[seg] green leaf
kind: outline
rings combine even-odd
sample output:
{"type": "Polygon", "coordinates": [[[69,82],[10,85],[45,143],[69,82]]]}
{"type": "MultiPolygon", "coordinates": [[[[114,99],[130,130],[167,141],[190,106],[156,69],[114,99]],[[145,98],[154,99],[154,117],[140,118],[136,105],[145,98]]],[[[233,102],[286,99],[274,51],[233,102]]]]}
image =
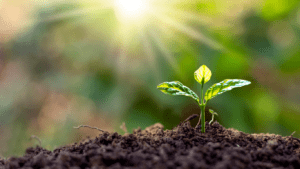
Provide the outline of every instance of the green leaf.
{"type": "Polygon", "coordinates": [[[191,97],[198,102],[199,102],[199,98],[195,92],[194,92],[189,88],[183,85],[181,82],[177,81],[172,81],[174,82],[165,82],[158,85],[157,88],[163,92],[164,93],[171,95],[184,95],[190,97],[191,97]]]}
{"type": "Polygon", "coordinates": [[[213,85],[206,91],[205,96],[205,100],[207,101],[218,95],[219,95],[234,88],[239,87],[246,86],[244,85],[249,85],[251,82],[245,80],[237,79],[225,79],[224,81],[217,83],[213,85]]]}
{"type": "Polygon", "coordinates": [[[201,67],[194,72],[194,77],[197,82],[203,85],[204,84],[210,80],[212,74],[210,70],[206,65],[202,65],[201,67]]]}

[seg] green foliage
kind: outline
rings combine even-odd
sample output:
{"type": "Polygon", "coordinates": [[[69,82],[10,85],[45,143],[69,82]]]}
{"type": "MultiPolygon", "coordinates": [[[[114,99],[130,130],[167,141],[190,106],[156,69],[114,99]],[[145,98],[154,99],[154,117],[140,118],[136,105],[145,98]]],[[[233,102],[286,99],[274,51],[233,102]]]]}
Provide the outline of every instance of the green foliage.
{"type": "Polygon", "coordinates": [[[196,71],[195,70],[194,77],[198,83],[200,83],[202,85],[209,81],[211,77],[212,73],[211,75],[211,72],[207,66],[204,65],[202,66],[196,71]]]}
{"type": "Polygon", "coordinates": [[[234,88],[239,87],[241,87],[250,84],[251,82],[245,80],[235,79],[227,79],[223,81],[215,84],[213,85],[206,91],[205,96],[205,100],[207,101],[218,95],[219,95],[234,88]]]}
{"type": "Polygon", "coordinates": [[[192,97],[197,103],[199,100],[199,98],[195,92],[194,92],[189,88],[183,85],[181,82],[177,81],[172,81],[174,82],[165,82],[158,85],[157,88],[161,90],[164,93],[171,95],[184,95],[190,97],[192,97]]]}
{"type": "MultiPolygon", "coordinates": [[[[205,107],[208,101],[214,97],[232,89],[237,87],[241,87],[247,85],[249,85],[251,82],[245,80],[237,79],[227,79],[213,85],[206,91],[204,99],[203,96],[203,87],[205,83],[209,81],[212,74],[210,70],[206,65],[202,65],[201,67],[194,72],[194,76],[195,80],[201,84],[201,92],[202,96],[200,101],[199,98],[192,90],[185,86],[180,82],[176,81],[172,82],[165,82],[158,85],[157,88],[163,92],[163,93],[171,95],[183,95],[191,97],[198,102],[199,105],[201,109],[201,114],[199,118],[198,124],[196,125],[196,129],[197,128],[201,120],[201,132],[204,133],[205,131],[205,107]],[[206,102],[203,102],[205,98],[206,102]]],[[[211,110],[209,111],[213,114],[212,119],[209,123],[210,124],[213,120],[214,115],[218,115],[216,113],[211,110]]]]}

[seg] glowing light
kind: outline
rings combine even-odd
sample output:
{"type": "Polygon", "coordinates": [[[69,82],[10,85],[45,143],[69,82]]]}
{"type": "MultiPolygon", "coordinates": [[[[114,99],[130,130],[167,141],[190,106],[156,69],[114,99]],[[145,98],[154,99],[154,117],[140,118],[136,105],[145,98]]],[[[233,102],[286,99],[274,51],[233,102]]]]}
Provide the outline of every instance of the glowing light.
{"type": "Polygon", "coordinates": [[[129,20],[135,20],[143,17],[145,14],[147,10],[148,6],[147,2],[144,0],[115,0],[115,4],[114,4],[120,18],[124,19],[128,21],[129,20]]]}

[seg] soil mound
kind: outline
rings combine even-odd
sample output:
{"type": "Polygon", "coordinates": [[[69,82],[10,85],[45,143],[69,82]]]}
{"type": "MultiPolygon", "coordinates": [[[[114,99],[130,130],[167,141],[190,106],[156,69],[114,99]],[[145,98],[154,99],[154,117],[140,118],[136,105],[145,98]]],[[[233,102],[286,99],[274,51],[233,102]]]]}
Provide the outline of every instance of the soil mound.
{"type": "Polygon", "coordinates": [[[158,123],[149,127],[144,130],[139,129],[135,129],[132,134],[119,135],[118,133],[112,133],[104,132],[94,139],[88,139],[82,142],[58,148],[53,151],[49,151],[39,146],[28,148],[23,157],[12,157],[6,160],[0,159],[0,169],[12,169],[23,168],[29,169],[33,168],[58,169],[70,168],[75,169],[91,169],[102,168],[119,169],[124,168],[129,169],[133,168],[152,169],[170,169],[179,168],[186,169],[188,168],[207,169],[211,168],[216,169],[262,169],[274,168],[278,169],[289,168],[300,169],[300,140],[291,136],[285,137],[272,134],[248,134],[232,129],[226,129],[217,122],[210,125],[206,122],[206,133],[201,133],[199,128],[196,129],[191,126],[189,121],[180,124],[172,130],[163,130],[163,125],[158,123]]]}

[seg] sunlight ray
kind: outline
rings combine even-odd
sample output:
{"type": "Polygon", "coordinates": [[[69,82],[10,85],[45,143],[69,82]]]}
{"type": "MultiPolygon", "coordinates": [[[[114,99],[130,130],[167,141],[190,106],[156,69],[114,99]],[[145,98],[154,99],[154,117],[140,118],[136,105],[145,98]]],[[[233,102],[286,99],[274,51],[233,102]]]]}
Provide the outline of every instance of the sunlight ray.
{"type": "Polygon", "coordinates": [[[145,33],[143,33],[142,36],[143,44],[146,56],[148,56],[147,59],[149,60],[148,64],[150,64],[150,66],[154,72],[155,75],[157,75],[153,77],[156,78],[157,83],[159,81],[161,76],[160,75],[159,71],[158,66],[156,63],[156,59],[153,57],[157,57],[156,56],[154,53],[153,47],[149,41],[149,39],[145,33]]]}
{"type": "Polygon", "coordinates": [[[217,50],[222,50],[223,48],[221,45],[202,34],[198,31],[195,30],[190,27],[185,25],[182,23],[176,21],[167,16],[160,14],[159,15],[154,13],[152,14],[156,16],[156,17],[165,23],[188,35],[193,38],[202,42],[217,50]]]}
{"type": "Polygon", "coordinates": [[[117,67],[116,65],[117,73],[117,78],[118,82],[120,79],[120,82],[126,79],[125,74],[126,76],[125,70],[127,70],[126,66],[128,65],[127,62],[127,56],[126,47],[124,46],[123,45],[119,51],[119,55],[117,61],[116,59],[117,64],[116,62],[117,67]]]}
{"type": "Polygon", "coordinates": [[[40,20],[38,21],[47,22],[63,20],[74,17],[81,17],[87,15],[97,15],[101,14],[100,15],[106,12],[108,11],[106,10],[112,9],[112,6],[110,5],[106,5],[108,6],[104,6],[98,7],[100,6],[92,7],[86,8],[88,7],[78,9],[74,9],[70,11],[68,11],[61,13],[53,15],[50,15],[42,20],[40,20]]]}
{"type": "Polygon", "coordinates": [[[155,9],[156,13],[165,14],[172,14],[172,17],[175,18],[180,18],[181,20],[188,21],[196,21],[198,23],[207,25],[209,23],[213,23],[213,19],[210,17],[209,17],[202,15],[197,14],[192,12],[186,11],[178,10],[168,7],[155,7],[155,9]]]}
{"type": "Polygon", "coordinates": [[[153,37],[155,42],[158,46],[159,48],[162,52],[164,57],[167,59],[168,63],[170,63],[171,67],[175,70],[176,74],[181,75],[181,73],[179,69],[179,66],[169,50],[167,48],[163,42],[162,41],[160,37],[152,30],[150,30],[150,34],[152,38],[153,37]]]}
{"type": "MultiPolygon", "coordinates": [[[[55,13],[47,17],[43,18],[42,22],[50,22],[63,20],[71,18],[75,18],[72,22],[75,26],[81,21],[87,21],[79,17],[87,17],[92,23],[96,17],[111,19],[116,19],[117,22],[108,23],[107,28],[113,32],[106,37],[112,36],[113,40],[111,46],[115,51],[114,60],[119,77],[123,79],[126,71],[131,70],[132,58],[137,64],[144,60],[154,72],[156,79],[159,75],[158,70],[156,50],[160,51],[162,55],[170,65],[173,70],[181,77],[183,76],[180,71],[180,65],[173,56],[172,50],[187,50],[187,48],[194,50],[188,42],[192,39],[203,43],[217,50],[223,49],[222,45],[215,41],[207,35],[187,23],[192,23],[199,24],[207,26],[212,23],[212,18],[200,15],[194,10],[193,14],[193,5],[196,1],[190,2],[185,2],[181,0],[173,0],[172,2],[165,0],[88,0],[79,4],[75,3],[67,4],[75,9],[55,13]],[[177,49],[169,45],[170,40],[177,42],[183,48],[177,49]],[[189,5],[181,9],[181,4],[185,5],[189,5]],[[192,2],[191,12],[188,9],[192,2]],[[110,10],[109,17],[105,14],[110,10]]],[[[106,24],[106,20],[102,22],[106,24]]],[[[104,34],[107,32],[105,29],[104,34]]]]}

